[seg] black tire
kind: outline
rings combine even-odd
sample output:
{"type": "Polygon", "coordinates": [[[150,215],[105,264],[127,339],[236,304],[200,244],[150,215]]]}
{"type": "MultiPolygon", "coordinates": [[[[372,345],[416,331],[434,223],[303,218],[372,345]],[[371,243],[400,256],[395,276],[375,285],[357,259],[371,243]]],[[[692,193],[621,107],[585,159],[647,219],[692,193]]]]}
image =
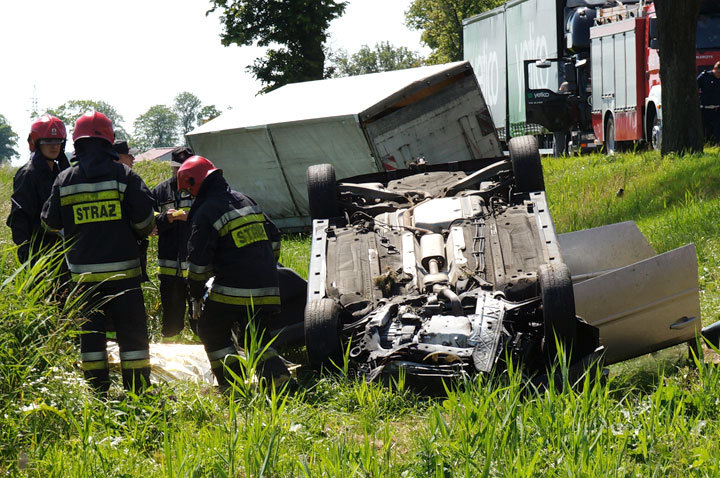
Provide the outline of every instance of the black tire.
{"type": "Polygon", "coordinates": [[[574,294],[570,272],[566,264],[562,263],[541,264],[538,273],[538,279],[541,295],[544,325],[545,344],[548,351],[554,351],[556,338],[566,348],[566,353],[570,354],[570,348],[576,336],[577,327],[574,294]]]}
{"type": "Polygon", "coordinates": [[[650,138],[649,142],[650,146],[650,149],[657,151],[661,150],[662,141],[661,126],[661,122],[656,113],[652,120],[650,132],[650,138]]]}
{"type": "Polygon", "coordinates": [[[337,202],[337,188],[335,172],[333,166],[329,164],[320,164],[308,167],[307,172],[307,187],[310,215],[312,219],[326,219],[338,216],[339,214],[337,202]]]}
{"type": "Polygon", "coordinates": [[[516,188],[516,192],[525,193],[540,191],[544,191],[545,187],[544,183],[542,166],[538,148],[537,139],[533,136],[521,136],[511,138],[508,144],[508,148],[514,176],[516,188]]]}
{"type": "Polygon", "coordinates": [[[613,155],[616,150],[615,131],[614,124],[614,120],[612,116],[609,116],[605,128],[605,136],[604,140],[606,153],[608,155],[613,155]]]}
{"type": "Polygon", "coordinates": [[[331,370],[337,369],[333,364],[342,366],[343,350],[340,334],[341,330],[340,309],[334,300],[325,298],[318,300],[311,300],[306,304],[304,322],[306,350],[311,367],[317,370],[324,368],[331,370]]]}

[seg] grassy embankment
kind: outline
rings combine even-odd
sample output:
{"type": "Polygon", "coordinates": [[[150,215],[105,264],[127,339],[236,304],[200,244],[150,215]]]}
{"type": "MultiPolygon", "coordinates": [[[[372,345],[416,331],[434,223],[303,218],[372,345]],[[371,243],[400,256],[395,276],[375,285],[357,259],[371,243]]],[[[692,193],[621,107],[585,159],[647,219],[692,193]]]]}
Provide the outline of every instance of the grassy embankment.
{"type": "MultiPolygon", "coordinates": [[[[418,476],[637,476],[720,475],[720,372],[715,365],[687,364],[682,350],[612,368],[609,382],[587,387],[583,392],[550,390],[538,395],[523,389],[516,374],[468,383],[440,398],[423,397],[401,387],[397,390],[338,377],[300,376],[305,391],[296,397],[273,397],[245,389],[235,402],[218,396],[212,390],[183,382],[160,386],[157,395],[136,398],[113,388],[110,400],[100,401],[89,394],[75,365],[78,356],[72,304],[61,310],[47,300],[47,287],[31,287],[28,277],[46,272],[50,267],[18,271],[8,248],[8,230],[0,232],[5,249],[1,264],[0,307],[4,314],[0,344],[0,472],[13,476],[418,476]]],[[[720,246],[720,164],[715,149],[708,155],[661,160],[656,154],[620,155],[610,160],[600,156],[545,160],[548,194],[557,228],[562,232],[634,218],[659,252],[693,241],[698,247],[704,324],[716,320],[720,295],[716,279],[720,246]],[[615,196],[621,186],[625,191],[622,197],[615,196]]],[[[285,245],[283,261],[306,273],[307,241],[294,240],[285,245]]],[[[12,171],[0,169],[0,214],[6,217],[12,171]]],[[[142,163],[137,169],[151,186],[167,175],[167,169],[142,163]]],[[[151,320],[157,323],[157,290],[152,284],[145,290],[151,320]]]]}

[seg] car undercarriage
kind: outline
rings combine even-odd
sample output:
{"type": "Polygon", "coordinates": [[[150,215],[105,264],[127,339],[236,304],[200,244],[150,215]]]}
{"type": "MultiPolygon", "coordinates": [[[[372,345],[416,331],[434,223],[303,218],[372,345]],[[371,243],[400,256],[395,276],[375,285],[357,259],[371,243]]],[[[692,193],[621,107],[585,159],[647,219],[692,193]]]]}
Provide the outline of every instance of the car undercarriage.
{"type": "Polygon", "coordinates": [[[520,364],[525,375],[542,379],[562,348],[570,364],[584,367],[602,353],[597,329],[576,316],[571,275],[561,256],[545,197],[541,163],[534,137],[521,137],[510,140],[510,159],[426,166],[421,159],[411,169],[366,175],[336,183],[331,165],[317,165],[308,169],[308,194],[313,225],[308,304],[305,315],[306,346],[311,365],[319,368],[342,364],[344,353],[354,369],[369,380],[402,372],[412,378],[440,378],[486,373],[506,367],[509,361],[520,364]]]}

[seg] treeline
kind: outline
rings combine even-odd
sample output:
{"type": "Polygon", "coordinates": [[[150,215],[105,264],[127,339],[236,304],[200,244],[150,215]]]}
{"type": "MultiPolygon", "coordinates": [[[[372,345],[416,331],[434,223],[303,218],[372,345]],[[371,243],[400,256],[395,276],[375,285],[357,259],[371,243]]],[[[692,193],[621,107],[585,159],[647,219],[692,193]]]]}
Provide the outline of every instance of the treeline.
{"type": "MultiPolygon", "coordinates": [[[[123,117],[113,105],[101,100],[71,100],[45,111],[32,111],[30,120],[47,113],[60,118],[66,125],[70,137],[75,120],[85,112],[94,110],[103,113],[113,121],[116,138],[128,141],[131,146],[142,151],[157,147],[177,146],[185,142],[184,135],[196,127],[220,115],[221,111],[214,105],[204,105],[200,99],[192,93],[186,91],[180,93],[175,97],[172,105],[154,105],[134,120],[132,132],[126,131],[123,117]]],[[[18,156],[18,136],[13,130],[6,118],[0,114],[0,162],[9,161],[18,156]]]]}
{"type": "Polygon", "coordinates": [[[160,104],[152,106],[144,113],[138,116],[133,123],[133,133],[127,132],[123,126],[124,120],[115,107],[104,101],[86,100],[72,100],[54,108],[50,108],[46,111],[62,120],[71,131],[75,120],[85,112],[93,110],[99,111],[109,117],[115,126],[116,138],[127,140],[131,146],[143,150],[159,147],[174,146],[184,143],[184,135],[199,125],[216,117],[221,113],[214,105],[203,105],[200,99],[192,93],[185,91],[180,93],[175,97],[172,105],[166,105],[160,104]]]}

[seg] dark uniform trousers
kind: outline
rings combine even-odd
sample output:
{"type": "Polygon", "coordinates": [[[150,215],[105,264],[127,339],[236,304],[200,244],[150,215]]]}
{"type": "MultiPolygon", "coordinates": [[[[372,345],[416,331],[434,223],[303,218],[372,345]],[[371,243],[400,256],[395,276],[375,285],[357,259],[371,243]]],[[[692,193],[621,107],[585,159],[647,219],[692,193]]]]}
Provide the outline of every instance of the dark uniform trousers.
{"type": "Polygon", "coordinates": [[[92,387],[101,392],[106,392],[110,386],[108,359],[106,344],[106,321],[111,320],[115,327],[120,351],[123,387],[129,390],[140,390],[150,383],[149,347],[145,309],[140,283],[135,287],[125,289],[108,284],[97,286],[81,286],[81,290],[89,294],[84,305],[88,311],[82,326],[81,345],[81,356],[84,375],[92,387]]]}
{"type": "Polygon", "coordinates": [[[168,337],[176,335],[184,328],[184,318],[187,310],[190,326],[193,332],[197,332],[197,327],[196,320],[192,319],[193,312],[191,299],[189,295],[187,280],[183,277],[161,274],[159,274],[162,309],[162,335],[168,337]]]}
{"type": "MultiPolygon", "coordinates": [[[[226,373],[225,365],[236,374],[241,368],[236,358],[237,350],[232,339],[232,328],[237,323],[240,327],[240,346],[246,326],[250,320],[263,335],[262,346],[267,343],[270,333],[262,333],[280,310],[281,302],[279,280],[271,241],[268,236],[269,226],[260,207],[245,195],[231,190],[220,173],[213,173],[205,179],[194,202],[188,218],[192,230],[188,244],[188,276],[191,296],[200,300],[205,294],[205,283],[211,276],[215,277],[198,324],[198,330],[213,371],[221,388],[226,390],[233,376],[226,373]]],[[[279,387],[290,378],[286,366],[274,350],[269,349],[259,359],[258,376],[279,387]]]]}
{"type": "Polygon", "coordinates": [[[112,320],[116,328],[122,366],[123,383],[126,388],[138,390],[149,384],[149,348],[144,303],[140,286],[142,275],[141,251],[137,241],[147,236],[154,227],[153,198],[142,179],[128,167],[114,161],[116,156],[109,142],[94,137],[75,142],[79,162],[58,175],[49,198],[44,205],[41,217],[46,228],[52,231],[64,229],[67,242],[66,260],[72,280],[86,293],[79,299],[87,320],[82,326],[81,345],[82,369],[92,387],[105,392],[109,386],[109,375],[106,348],[106,320],[112,320]]]}
{"type": "Polygon", "coordinates": [[[708,70],[700,73],[697,78],[697,83],[700,93],[701,113],[704,137],[707,142],[715,143],[720,142],[720,78],[715,77],[712,70],[708,70]]]}
{"type": "Polygon", "coordinates": [[[707,108],[701,108],[701,115],[704,137],[707,143],[716,143],[720,142],[720,107],[716,107],[715,109],[707,108]]]}
{"type": "Polygon", "coordinates": [[[290,379],[287,367],[272,346],[266,347],[271,338],[268,332],[267,328],[277,313],[261,307],[254,310],[248,306],[227,304],[211,300],[207,300],[198,324],[198,333],[203,343],[214,374],[221,389],[226,390],[234,379],[232,373],[242,378],[239,362],[236,357],[237,349],[232,340],[232,331],[234,326],[238,327],[240,345],[243,345],[245,332],[249,341],[250,337],[247,327],[250,322],[255,326],[260,351],[264,350],[259,360],[257,371],[258,376],[266,379],[268,383],[272,383],[276,386],[280,386],[290,379]]]}
{"type": "Polygon", "coordinates": [[[183,221],[170,222],[166,212],[171,209],[189,211],[192,204],[192,198],[184,193],[178,192],[177,179],[173,177],[159,184],[154,188],[153,193],[155,200],[156,220],[158,232],[158,274],[162,307],[162,334],[167,337],[176,335],[182,331],[187,309],[187,317],[193,332],[197,332],[197,324],[193,317],[192,303],[187,284],[187,245],[190,229],[187,223],[183,221]]]}

